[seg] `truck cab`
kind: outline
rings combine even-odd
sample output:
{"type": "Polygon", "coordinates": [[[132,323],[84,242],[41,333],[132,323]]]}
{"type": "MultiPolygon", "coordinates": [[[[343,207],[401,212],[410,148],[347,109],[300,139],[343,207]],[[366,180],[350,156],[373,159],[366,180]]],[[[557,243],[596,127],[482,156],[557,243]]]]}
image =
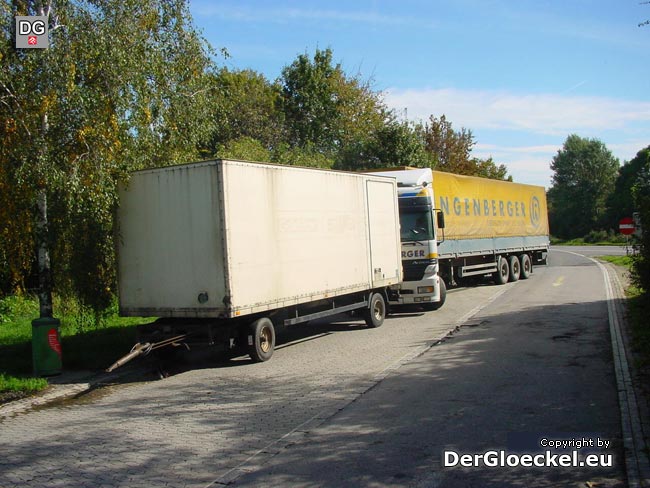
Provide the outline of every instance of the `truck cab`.
{"type": "Polygon", "coordinates": [[[388,170],[374,173],[383,176],[393,177],[397,180],[401,243],[401,252],[403,272],[403,281],[400,286],[399,292],[392,295],[389,301],[390,305],[420,305],[429,310],[440,308],[444,302],[446,294],[445,283],[438,277],[438,227],[444,227],[443,216],[434,209],[433,178],[432,172],[429,168],[388,170]]]}

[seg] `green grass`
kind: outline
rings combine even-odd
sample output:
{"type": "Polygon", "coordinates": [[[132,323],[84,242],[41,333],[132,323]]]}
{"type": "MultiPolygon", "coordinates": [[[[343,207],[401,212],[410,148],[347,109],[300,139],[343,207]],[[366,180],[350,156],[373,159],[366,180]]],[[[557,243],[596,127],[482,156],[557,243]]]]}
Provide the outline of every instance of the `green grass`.
{"type": "Polygon", "coordinates": [[[597,256],[597,258],[611,263],[616,265],[625,267],[629,270],[632,264],[633,258],[630,256],[597,256]]]}
{"type": "MultiPolygon", "coordinates": [[[[100,326],[92,325],[93,320],[79,311],[76,307],[55,302],[55,316],[61,320],[60,328],[63,366],[64,370],[103,370],[128,352],[136,341],[136,325],[152,321],[146,318],[123,318],[114,314],[105,318],[100,326]],[[57,308],[63,311],[61,315],[57,315],[57,308]]],[[[32,331],[31,321],[38,316],[38,305],[34,298],[6,297],[0,301],[0,393],[6,391],[19,391],[24,392],[37,391],[48,386],[47,380],[32,378],[32,355],[31,351],[32,331]]]]}
{"type": "Polygon", "coordinates": [[[575,246],[624,246],[626,241],[609,241],[605,240],[596,242],[588,242],[583,239],[585,238],[578,238],[567,240],[551,237],[550,241],[552,245],[575,246]]]}
{"type": "Polygon", "coordinates": [[[6,391],[23,392],[33,392],[42,390],[48,386],[47,380],[42,378],[18,378],[0,373],[0,392],[6,391]]]}

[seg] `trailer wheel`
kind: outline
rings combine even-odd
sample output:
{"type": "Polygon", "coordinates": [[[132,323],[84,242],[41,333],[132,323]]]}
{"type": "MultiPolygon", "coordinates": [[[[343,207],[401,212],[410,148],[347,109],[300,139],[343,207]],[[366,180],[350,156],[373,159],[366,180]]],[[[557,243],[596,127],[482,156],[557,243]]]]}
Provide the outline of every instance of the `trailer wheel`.
{"type": "Polygon", "coordinates": [[[532,266],[532,262],[528,254],[522,254],[520,257],[521,267],[521,271],[520,278],[525,279],[529,278],[533,270],[532,266]]]}
{"type": "Polygon", "coordinates": [[[502,285],[508,283],[510,273],[507,259],[500,256],[498,259],[497,267],[497,271],[494,273],[494,277],[497,284],[502,285]]]}
{"type": "Polygon", "coordinates": [[[517,255],[513,255],[509,257],[509,265],[510,269],[509,274],[509,281],[514,282],[519,280],[521,272],[521,265],[517,255]]]}
{"type": "Polygon", "coordinates": [[[261,362],[268,361],[273,355],[275,344],[275,331],[272,321],[268,318],[264,317],[257,320],[249,325],[248,340],[248,352],[251,358],[255,362],[261,362]]]}
{"type": "Polygon", "coordinates": [[[375,328],[380,327],[383,323],[386,316],[386,303],[381,293],[373,293],[370,299],[369,308],[364,310],[364,318],[368,327],[375,328]]]}

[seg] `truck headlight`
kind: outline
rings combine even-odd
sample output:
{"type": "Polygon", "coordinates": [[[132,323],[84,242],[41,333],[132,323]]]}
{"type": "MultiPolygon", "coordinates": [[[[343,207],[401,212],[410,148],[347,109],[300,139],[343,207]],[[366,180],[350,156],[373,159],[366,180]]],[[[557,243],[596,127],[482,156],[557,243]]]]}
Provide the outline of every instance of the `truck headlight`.
{"type": "Polygon", "coordinates": [[[418,294],[434,293],[434,287],[432,286],[421,286],[423,287],[418,287],[417,290],[418,294]]]}

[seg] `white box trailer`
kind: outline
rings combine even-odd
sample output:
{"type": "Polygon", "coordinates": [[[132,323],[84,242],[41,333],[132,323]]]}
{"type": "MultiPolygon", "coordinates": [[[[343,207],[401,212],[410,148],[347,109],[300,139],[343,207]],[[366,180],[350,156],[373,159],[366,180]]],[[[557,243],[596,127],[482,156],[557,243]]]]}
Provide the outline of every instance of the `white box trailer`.
{"type": "Polygon", "coordinates": [[[120,188],[117,243],[120,314],[127,316],[152,316],[175,319],[152,324],[149,331],[160,332],[162,328],[172,329],[169,334],[184,333],[194,323],[207,329],[210,344],[224,329],[231,345],[244,342],[254,360],[266,360],[273,353],[276,326],[289,325],[340,312],[362,309],[369,325],[380,326],[385,316],[389,285],[401,283],[400,233],[395,179],[390,178],[317,169],[226,160],[216,160],[133,172],[128,183],[120,188]]]}

